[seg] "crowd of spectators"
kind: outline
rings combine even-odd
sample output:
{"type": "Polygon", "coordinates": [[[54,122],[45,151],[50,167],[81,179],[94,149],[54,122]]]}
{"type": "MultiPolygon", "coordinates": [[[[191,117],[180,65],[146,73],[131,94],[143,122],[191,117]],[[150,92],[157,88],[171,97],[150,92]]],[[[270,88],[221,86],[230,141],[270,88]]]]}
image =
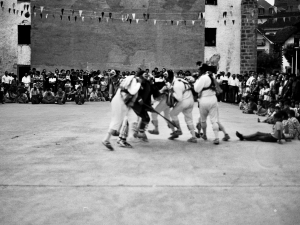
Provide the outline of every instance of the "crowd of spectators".
{"type": "MultiPolygon", "coordinates": [[[[28,103],[37,104],[41,103],[48,104],[63,104],[68,101],[75,102],[80,105],[87,101],[109,101],[112,96],[110,85],[113,77],[117,80],[120,80],[126,76],[136,74],[135,70],[131,72],[127,71],[122,72],[117,70],[98,71],[68,70],[61,70],[55,69],[54,72],[48,72],[44,69],[41,73],[34,68],[20,80],[18,80],[16,74],[5,72],[1,79],[0,88],[0,101],[3,103],[28,103]]],[[[280,73],[272,74],[259,74],[252,72],[243,75],[222,72],[213,75],[224,92],[217,97],[219,101],[238,105],[242,112],[248,114],[255,114],[258,116],[267,116],[265,120],[258,119],[258,122],[274,123],[272,117],[275,112],[282,111],[286,112],[285,118],[292,117],[299,119],[300,110],[299,106],[300,98],[300,76],[280,73]]],[[[181,70],[177,72],[177,77],[186,78],[191,84],[199,77],[199,72],[192,73],[188,71],[181,70]]],[[[153,80],[162,78],[167,69],[163,68],[161,71],[157,68],[150,72],[147,68],[146,72],[153,80]]]]}

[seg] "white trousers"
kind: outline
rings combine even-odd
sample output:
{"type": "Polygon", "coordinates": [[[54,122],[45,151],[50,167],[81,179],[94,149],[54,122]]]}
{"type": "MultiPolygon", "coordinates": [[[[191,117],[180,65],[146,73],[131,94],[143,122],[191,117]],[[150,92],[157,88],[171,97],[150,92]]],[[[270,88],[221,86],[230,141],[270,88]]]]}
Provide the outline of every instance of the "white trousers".
{"type": "Polygon", "coordinates": [[[199,99],[198,100],[200,107],[199,109],[200,113],[201,122],[205,122],[207,121],[207,117],[209,116],[212,124],[217,123],[219,122],[219,118],[218,103],[217,98],[215,95],[213,96],[202,97],[199,99]]]}
{"type": "Polygon", "coordinates": [[[185,121],[187,125],[193,125],[193,117],[192,113],[194,105],[194,100],[193,95],[190,95],[190,97],[182,101],[177,103],[175,107],[170,111],[170,115],[173,121],[178,121],[178,115],[182,112],[184,115],[185,121]]]}
{"type": "Polygon", "coordinates": [[[124,119],[128,114],[130,108],[127,107],[121,97],[120,88],[112,100],[111,105],[111,120],[109,128],[110,130],[114,130],[118,131],[121,127],[124,119]]]}

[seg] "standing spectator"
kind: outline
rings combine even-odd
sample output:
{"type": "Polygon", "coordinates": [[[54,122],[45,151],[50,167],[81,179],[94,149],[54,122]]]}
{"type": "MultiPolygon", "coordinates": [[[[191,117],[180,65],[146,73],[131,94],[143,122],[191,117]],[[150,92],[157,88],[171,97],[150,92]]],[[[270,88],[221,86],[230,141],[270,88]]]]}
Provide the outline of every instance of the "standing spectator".
{"type": "Polygon", "coordinates": [[[228,89],[229,95],[228,93],[229,99],[228,97],[229,103],[235,103],[236,101],[237,94],[238,92],[239,84],[239,80],[237,79],[235,74],[234,74],[229,78],[228,83],[229,87],[228,89]]]}
{"type": "Polygon", "coordinates": [[[75,85],[77,81],[77,73],[76,72],[72,72],[70,77],[71,79],[71,83],[72,87],[75,87],[75,85]]]}
{"type": "Polygon", "coordinates": [[[84,98],[87,99],[87,94],[89,93],[87,93],[90,82],[90,78],[88,73],[87,71],[83,73],[83,85],[82,90],[84,94],[84,98]]]}
{"type": "Polygon", "coordinates": [[[49,79],[49,86],[52,90],[55,94],[56,93],[57,87],[57,78],[53,75],[55,74],[51,73],[49,79]]]}
{"type": "Polygon", "coordinates": [[[6,70],[4,76],[2,76],[2,81],[4,89],[4,94],[6,94],[10,87],[10,84],[11,80],[9,76],[9,74],[6,70]]]}
{"type": "Polygon", "coordinates": [[[0,101],[3,105],[4,103],[4,84],[2,81],[0,84],[0,101]]]}
{"type": "Polygon", "coordinates": [[[225,73],[224,72],[220,72],[225,76],[223,76],[222,85],[221,87],[223,91],[221,99],[222,102],[227,102],[228,100],[228,83],[230,75],[230,73],[228,73],[225,75],[224,75],[225,73]]]}

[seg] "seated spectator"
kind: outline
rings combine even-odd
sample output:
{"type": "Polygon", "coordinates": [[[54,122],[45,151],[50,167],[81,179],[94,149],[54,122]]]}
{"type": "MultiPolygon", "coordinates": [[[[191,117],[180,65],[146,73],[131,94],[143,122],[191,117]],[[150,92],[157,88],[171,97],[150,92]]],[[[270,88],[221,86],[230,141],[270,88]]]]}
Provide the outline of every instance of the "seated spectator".
{"type": "Polygon", "coordinates": [[[87,99],[89,99],[91,94],[93,91],[92,85],[89,85],[87,92],[87,99]]]}
{"type": "Polygon", "coordinates": [[[244,135],[238,132],[237,130],[236,135],[242,142],[244,140],[249,141],[253,141],[272,142],[278,142],[279,144],[283,144],[282,143],[281,139],[283,138],[283,131],[282,118],[282,114],[279,112],[274,115],[275,125],[273,126],[272,133],[267,133],[257,132],[253,134],[248,135],[244,135]]]}
{"type": "Polygon", "coordinates": [[[293,136],[294,139],[297,134],[300,135],[300,124],[298,120],[296,119],[295,115],[295,111],[291,110],[290,110],[289,114],[288,112],[289,119],[288,119],[292,125],[293,127],[293,132],[292,130],[293,136]]]}
{"type": "Polygon", "coordinates": [[[271,104],[268,110],[268,118],[266,120],[260,121],[259,117],[258,120],[258,122],[266,123],[270,124],[274,124],[275,123],[274,119],[274,115],[279,112],[280,112],[280,108],[279,107],[275,107],[275,106],[271,104]]]}
{"type": "Polygon", "coordinates": [[[49,87],[46,92],[44,94],[42,101],[42,103],[47,104],[55,104],[56,100],[54,94],[49,87]]]}
{"type": "Polygon", "coordinates": [[[67,94],[66,93],[67,99],[67,101],[74,101],[75,99],[75,95],[76,93],[75,88],[72,87],[70,92],[67,94]]]}
{"type": "Polygon", "coordinates": [[[255,103],[253,98],[249,98],[249,102],[247,106],[247,109],[244,110],[243,113],[248,114],[254,114],[254,111],[257,110],[257,106],[256,103],[255,103]]]}
{"type": "Polygon", "coordinates": [[[100,88],[99,87],[97,94],[97,95],[101,102],[102,101],[106,101],[106,99],[104,97],[102,92],[100,88]]]}
{"type": "Polygon", "coordinates": [[[293,124],[289,118],[287,113],[285,112],[287,111],[281,111],[282,117],[283,130],[284,138],[287,140],[285,141],[290,140],[294,138],[294,129],[293,124]]]}
{"type": "Polygon", "coordinates": [[[259,116],[263,116],[267,115],[267,111],[264,107],[263,109],[262,102],[263,104],[262,100],[258,100],[257,109],[258,110],[253,110],[255,111],[253,112],[259,116]]]}
{"type": "Polygon", "coordinates": [[[18,95],[17,94],[10,91],[8,91],[4,97],[4,100],[2,100],[6,103],[16,103],[18,98],[18,95]]]}
{"type": "Polygon", "coordinates": [[[39,90],[37,88],[35,84],[34,84],[32,89],[31,90],[31,103],[34,104],[39,104],[40,102],[39,94],[39,90]]]}
{"type": "Polygon", "coordinates": [[[28,103],[29,101],[28,97],[29,95],[27,86],[26,88],[22,82],[20,86],[18,89],[18,96],[16,101],[19,103],[28,103]]]}
{"type": "Polygon", "coordinates": [[[288,114],[291,108],[290,105],[290,101],[284,101],[283,107],[283,111],[284,111],[288,114]]]}
{"type": "Polygon", "coordinates": [[[76,104],[80,105],[84,104],[85,100],[84,99],[84,94],[81,87],[78,87],[78,88],[75,94],[75,100],[76,104]]]}
{"type": "Polygon", "coordinates": [[[70,80],[67,80],[65,84],[65,92],[67,96],[71,90],[72,86],[70,80]]]}
{"type": "Polygon", "coordinates": [[[40,103],[41,103],[43,99],[43,93],[44,95],[43,90],[43,88],[38,88],[39,92],[38,98],[40,103]]]}
{"type": "Polygon", "coordinates": [[[97,94],[96,89],[93,89],[92,93],[90,94],[89,101],[99,101],[100,99],[97,94]]]}
{"type": "Polygon", "coordinates": [[[65,104],[66,100],[65,92],[61,89],[63,88],[58,88],[57,95],[56,93],[55,99],[56,97],[56,102],[60,105],[65,104]]]}
{"type": "Polygon", "coordinates": [[[245,100],[245,97],[243,97],[242,96],[241,101],[239,104],[239,109],[241,110],[245,110],[247,108],[247,104],[245,100]]]}

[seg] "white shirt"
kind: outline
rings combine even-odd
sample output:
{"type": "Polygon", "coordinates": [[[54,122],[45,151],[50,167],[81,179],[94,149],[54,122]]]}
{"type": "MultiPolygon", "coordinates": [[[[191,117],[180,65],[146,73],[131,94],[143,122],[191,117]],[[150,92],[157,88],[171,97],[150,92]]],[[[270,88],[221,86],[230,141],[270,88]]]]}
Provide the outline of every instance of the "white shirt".
{"type": "Polygon", "coordinates": [[[239,81],[236,77],[234,80],[231,76],[228,81],[228,85],[233,86],[234,86],[238,87],[239,85],[239,81]]]}
{"type": "Polygon", "coordinates": [[[26,88],[27,87],[30,85],[31,80],[30,76],[26,76],[28,77],[24,76],[22,79],[22,83],[24,83],[26,88]]]}
{"type": "Polygon", "coordinates": [[[49,83],[55,83],[56,82],[56,78],[54,76],[53,78],[49,78],[49,83]]]}
{"type": "Polygon", "coordinates": [[[180,102],[186,99],[191,98],[189,97],[193,94],[192,93],[191,91],[186,91],[186,87],[188,83],[187,82],[179,78],[174,78],[173,85],[174,94],[173,96],[178,100],[176,101],[180,102]],[[186,82],[186,84],[184,83],[186,82]]]}
{"type": "Polygon", "coordinates": [[[210,89],[206,90],[202,92],[202,91],[204,88],[208,88],[211,84],[211,79],[208,74],[203,74],[205,75],[200,76],[200,78],[196,81],[194,85],[194,89],[197,93],[201,93],[201,97],[204,97],[216,95],[216,92],[210,89]]]}
{"type": "Polygon", "coordinates": [[[10,76],[4,76],[6,75],[2,76],[2,82],[8,84],[10,84],[11,81],[10,76]]]}

